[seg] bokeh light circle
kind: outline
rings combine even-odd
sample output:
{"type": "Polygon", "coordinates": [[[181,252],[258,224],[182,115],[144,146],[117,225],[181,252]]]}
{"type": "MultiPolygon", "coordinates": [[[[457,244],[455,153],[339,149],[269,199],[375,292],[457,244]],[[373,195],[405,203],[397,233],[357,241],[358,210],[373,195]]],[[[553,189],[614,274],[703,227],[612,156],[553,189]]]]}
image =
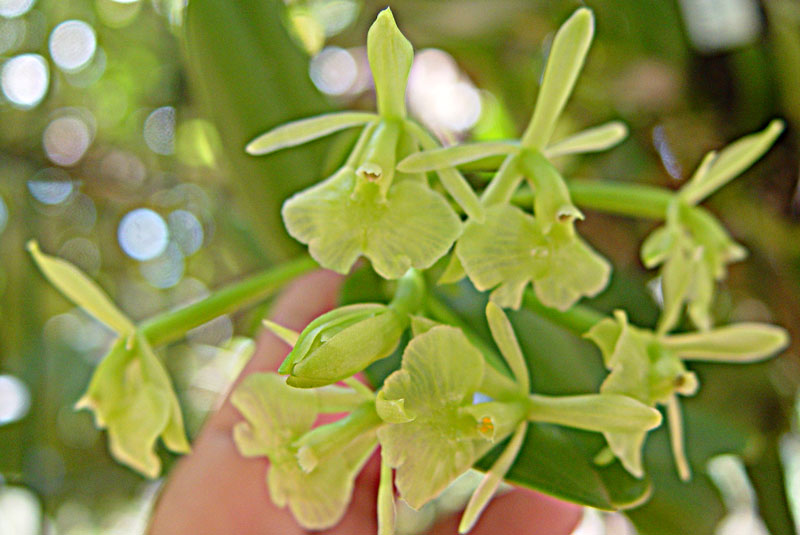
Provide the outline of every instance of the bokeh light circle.
{"type": "Polygon", "coordinates": [[[49,83],[49,70],[45,59],[37,54],[21,54],[5,62],[0,73],[0,86],[6,98],[13,104],[20,108],[27,109],[36,106],[45,96],[49,83]]]}
{"type": "Polygon", "coordinates": [[[144,124],[144,136],[146,144],[153,152],[163,155],[169,155],[174,152],[175,114],[175,108],[168,106],[155,109],[147,118],[144,124]]]}
{"type": "Polygon", "coordinates": [[[56,164],[67,167],[75,164],[83,157],[92,141],[92,135],[88,126],[80,117],[69,115],[54,119],[47,127],[43,135],[43,144],[47,157],[56,164]]]}
{"type": "Polygon", "coordinates": [[[93,28],[85,22],[78,20],[68,20],[55,27],[49,38],[49,50],[55,64],[64,71],[73,72],[79,70],[90,62],[94,55],[97,47],[96,35],[93,28]]]}
{"type": "Polygon", "coordinates": [[[130,212],[123,217],[118,228],[118,240],[121,247],[127,255],[137,260],[142,261],[154,259],[163,253],[167,247],[169,236],[168,228],[162,217],[152,210],[145,208],[139,208],[130,212]]]}
{"type": "Polygon", "coordinates": [[[28,189],[32,196],[38,201],[47,205],[58,205],[69,199],[74,190],[74,185],[68,173],[63,170],[56,168],[45,168],[34,175],[27,183],[28,189]]]}
{"type": "Polygon", "coordinates": [[[312,80],[319,90],[330,95],[345,95],[354,84],[358,76],[358,67],[356,61],[348,51],[341,48],[331,46],[324,49],[310,60],[309,73],[312,80]]]}
{"type": "Polygon", "coordinates": [[[18,17],[24,14],[30,10],[36,0],[0,0],[0,16],[8,18],[18,17]]]}
{"type": "Polygon", "coordinates": [[[6,424],[17,421],[24,417],[27,413],[30,407],[30,397],[29,390],[23,382],[14,376],[8,375],[0,375],[0,425],[6,424]]]}

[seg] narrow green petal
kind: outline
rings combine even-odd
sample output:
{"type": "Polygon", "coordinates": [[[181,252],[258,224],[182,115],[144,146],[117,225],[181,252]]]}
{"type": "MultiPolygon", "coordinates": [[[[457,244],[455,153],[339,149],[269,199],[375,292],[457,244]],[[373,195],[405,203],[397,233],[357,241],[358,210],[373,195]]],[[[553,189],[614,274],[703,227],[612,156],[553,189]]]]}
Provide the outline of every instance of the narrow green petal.
{"type": "Polygon", "coordinates": [[[286,148],[296,146],[341,130],[363,125],[378,118],[375,114],[362,112],[337,112],[304,119],[285,124],[271,130],[259,136],[249,143],[245,150],[252,155],[263,155],[286,148]]]}
{"type": "Polygon", "coordinates": [[[640,478],[644,477],[644,471],[642,459],[642,452],[645,440],[647,436],[647,431],[641,431],[629,432],[609,432],[603,433],[606,439],[610,450],[620,461],[623,466],[629,473],[635,477],[640,478]]]}
{"type": "Polygon", "coordinates": [[[722,150],[716,158],[710,162],[707,172],[698,175],[681,189],[681,196],[690,204],[695,205],[739,175],[759,159],[773,144],[779,135],[783,132],[784,124],[783,120],[775,119],[761,132],[743,137],[722,150]]]}
{"type": "Polygon", "coordinates": [[[685,450],[683,432],[683,424],[679,401],[676,395],[671,395],[667,403],[667,417],[669,425],[671,445],[676,466],[679,476],[682,481],[688,481],[691,477],[691,472],[687,456],[685,450]]]}
{"type": "Polygon", "coordinates": [[[378,535],[393,535],[395,532],[395,519],[396,511],[394,497],[394,491],[391,466],[382,458],[377,502],[378,530],[378,535]]]}
{"type": "Polygon", "coordinates": [[[387,8],[380,13],[368,32],[367,41],[367,51],[371,71],[374,79],[380,116],[387,118],[402,119],[406,116],[405,101],[405,94],[408,76],[413,58],[413,47],[397,28],[391,9],[387,8]]]}
{"type": "Polygon", "coordinates": [[[616,312],[621,312],[623,318],[622,323],[609,318],[607,318],[595,324],[583,337],[591,340],[596,344],[601,351],[605,367],[609,368],[613,365],[615,348],[622,333],[623,327],[627,322],[627,318],[622,310],[616,312]]]}
{"type": "Polygon", "coordinates": [[[786,330],[777,326],[758,323],[741,323],[719,328],[708,331],[667,336],[662,339],[662,345],[674,351],[679,358],[691,360],[733,362],[748,362],[757,361],[771,356],[788,346],[789,338],[786,330]]]}
{"type": "Polygon", "coordinates": [[[452,146],[428,149],[427,145],[425,151],[410,155],[398,164],[398,170],[406,172],[424,172],[453,167],[492,156],[513,154],[519,151],[519,146],[517,142],[505,141],[501,142],[487,142],[467,143],[452,146]]]}
{"type": "Polygon", "coordinates": [[[299,333],[267,319],[262,320],[262,322],[265,327],[276,336],[290,346],[294,347],[299,337],[299,333]]]}
{"type": "Polygon", "coordinates": [[[543,152],[548,159],[566,155],[604,151],[617,145],[628,136],[628,128],[623,122],[613,121],[608,123],[579,132],[547,147],[543,152]]]}
{"type": "Polygon", "coordinates": [[[678,324],[683,306],[686,301],[694,272],[700,268],[700,260],[696,254],[694,258],[688,258],[682,253],[670,255],[661,270],[661,284],[663,299],[663,304],[657,330],[661,335],[670,331],[678,324]]]}
{"type": "Polygon", "coordinates": [[[530,395],[531,407],[528,417],[531,421],[539,421],[599,432],[629,432],[649,430],[659,426],[661,422],[661,414],[656,410],[629,396],[603,393],[572,396],[551,397],[538,395],[530,395]]]}
{"type": "Polygon", "coordinates": [[[526,394],[530,391],[530,381],[528,368],[512,326],[502,309],[494,303],[490,301],[487,305],[486,310],[486,314],[489,326],[494,340],[509,366],[522,392],[526,394]]]}
{"type": "Polygon", "coordinates": [[[477,488],[472,495],[463,513],[459,526],[459,533],[466,533],[472,529],[483,511],[493,497],[506,474],[516,459],[521,447],[527,431],[528,423],[523,421],[518,427],[505,449],[486,474],[477,488]]]}
{"type": "Polygon", "coordinates": [[[592,11],[586,8],[579,8],[560,28],[556,34],[552,44],[543,77],[542,85],[537,98],[533,116],[521,141],[524,147],[542,150],[548,144],[558,119],[572,91],[578,76],[582,68],[591,43],[594,31],[594,20],[592,11]]]}
{"type": "MultiPolygon", "coordinates": [[[[470,218],[482,222],[485,217],[483,206],[475,192],[463,176],[452,166],[437,167],[440,181],[448,193],[459,205],[470,218]]],[[[405,123],[407,130],[412,133],[427,151],[432,152],[437,151],[437,141],[421,127],[408,119],[405,123]]],[[[398,171],[415,172],[405,170],[402,166],[403,162],[407,161],[422,153],[417,152],[405,158],[398,166],[398,171]]]]}
{"type": "Polygon", "coordinates": [[[72,264],[61,259],[42,253],[36,241],[29,241],[27,247],[34,260],[47,279],[66,297],[93,317],[106,325],[122,337],[129,335],[135,331],[135,326],[112,302],[105,292],[82,272],[72,264]]]}
{"type": "Polygon", "coordinates": [[[485,220],[485,215],[484,208],[475,192],[460,172],[453,168],[443,168],[436,173],[440,181],[447,192],[465,212],[469,218],[481,222],[485,220]]]}
{"type": "Polygon", "coordinates": [[[641,247],[641,251],[640,255],[642,262],[646,268],[651,269],[663,263],[672,250],[676,240],[675,230],[667,226],[663,226],[656,229],[646,238],[641,247]]]}

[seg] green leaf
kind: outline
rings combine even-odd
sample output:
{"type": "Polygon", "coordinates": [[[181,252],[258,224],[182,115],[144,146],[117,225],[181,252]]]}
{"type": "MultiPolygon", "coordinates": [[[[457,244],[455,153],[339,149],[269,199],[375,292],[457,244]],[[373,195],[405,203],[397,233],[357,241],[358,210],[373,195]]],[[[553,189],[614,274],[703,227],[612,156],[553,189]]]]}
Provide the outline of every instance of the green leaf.
{"type": "Polygon", "coordinates": [[[561,27],[556,34],[552,44],[543,77],[542,85],[538,95],[533,116],[522,138],[522,147],[541,150],[546,147],[551,137],[558,119],[571,93],[584,62],[594,33],[594,20],[591,10],[580,7],[561,27]]]}
{"type": "Polygon", "coordinates": [[[381,116],[393,119],[402,119],[406,116],[405,101],[405,94],[408,76],[413,58],[413,47],[397,28],[391,9],[387,8],[380,13],[368,32],[367,41],[367,49],[370,67],[374,79],[378,104],[378,109],[381,116]]]}
{"type": "Polygon", "coordinates": [[[316,419],[318,411],[316,391],[295,389],[285,384],[280,376],[270,373],[250,374],[234,391],[231,401],[246,419],[234,426],[234,439],[241,454],[250,457],[269,456],[270,462],[266,478],[271,498],[280,508],[288,505],[298,523],[306,529],[324,529],[337,523],[342,517],[351,498],[355,477],[375,447],[374,435],[368,434],[355,439],[334,462],[322,463],[310,472],[303,471],[297,461],[293,442],[309,430],[316,419]]]}
{"type": "Polygon", "coordinates": [[[34,260],[44,275],[62,294],[97,320],[103,323],[122,337],[127,337],[135,331],[135,326],[112,302],[106,293],[95,283],[76,267],[67,261],[41,253],[37,241],[29,241],[27,247],[34,260]]]}
{"type": "Polygon", "coordinates": [[[681,197],[688,203],[692,205],[697,204],[743,172],[764,155],[783,131],[784,125],[783,120],[775,119],[761,132],[743,137],[722,150],[713,160],[708,161],[704,160],[705,165],[701,164],[699,173],[695,174],[681,190],[681,197]]]}
{"type": "Polygon", "coordinates": [[[256,237],[252,242],[259,245],[268,259],[279,260],[296,256],[300,248],[285,232],[280,216],[280,206],[286,197],[317,180],[324,167],[326,144],[316,143],[294,150],[275,153],[263,158],[252,158],[242,148],[258,134],[287,121],[330,111],[331,105],[316,88],[308,75],[309,59],[286,30],[286,4],[280,0],[192,0],[187,7],[183,31],[191,91],[220,134],[226,161],[235,172],[227,172],[236,191],[238,204],[243,210],[235,224],[245,221],[256,237]]]}
{"type": "Polygon", "coordinates": [[[553,158],[566,155],[604,151],[618,144],[628,136],[628,128],[623,122],[613,121],[608,123],[579,132],[561,140],[547,147],[542,153],[548,158],[553,158]]]}
{"type": "MultiPolygon", "coordinates": [[[[546,494],[575,503],[605,510],[613,510],[639,504],[649,495],[651,486],[648,479],[638,480],[630,476],[616,464],[608,467],[599,467],[592,462],[583,442],[584,434],[577,438],[575,433],[547,424],[531,423],[516,461],[506,475],[506,480],[511,483],[533,489],[546,494]]],[[[480,460],[476,467],[488,471],[505,447],[501,445],[480,460]]],[[[587,440],[593,447],[598,445],[595,440],[587,440]]]]}
{"type": "Polygon", "coordinates": [[[374,268],[383,278],[398,279],[410,268],[426,269],[447,252],[461,232],[461,223],[446,201],[438,194],[417,182],[403,181],[392,184],[385,201],[381,201],[377,185],[366,183],[359,191],[355,191],[356,177],[354,170],[345,167],[325,181],[292,197],[285,203],[282,213],[288,232],[301,242],[308,244],[310,253],[322,266],[345,274],[361,254],[371,260],[374,268]]]}
{"type": "Polygon", "coordinates": [[[741,323],[702,332],[672,335],[662,338],[662,345],[671,350],[680,358],[690,360],[733,362],[751,362],[773,356],[789,344],[789,336],[785,329],[773,325],[757,323],[741,323]]]}
{"type": "Polygon", "coordinates": [[[296,146],[318,138],[323,137],[341,130],[365,124],[376,119],[376,115],[372,113],[356,112],[337,112],[313,117],[296,121],[282,125],[259,136],[246,145],[246,152],[253,155],[263,155],[286,148],[296,146]]]}
{"type": "Polygon", "coordinates": [[[88,408],[94,411],[96,426],[108,429],[111,454],[119,461],[151,478],[157,477],[161,467],[160,461],[154,450],[156,440],[160,437],[168,448],[179,453],[187,453],[190,448],[185,435],[181,411],[167,372],[142,336],[133,334],[131,339],[120,338],[97,367],[86,393],[77,404],[75,408],[88,408]]]}
{"type": "Polygon", "coordinates": [[[538,221],[518,208],[506,205],[495,205],[488,208],[486,223],[467,222],[463,235],[456,244],[456,252],[467,274],[475,286],[482,291],[497,287],[492,294],[492,300],[502,307],[519,308],[525,286],[532,281],[536,295],[546,306],[566,310],[583,296],[594,296],[607,285],[611,266],[571,230],[571,223],[554,225],[549,235],[544,235],[538,221]]]}
{"type": "Polygon", "coordinates": [[[451,167],[456,167],[462,164],[475,161],[492,156],[513,154],[519,151],[519,143],[510,141],[490,142],[468,143],[451,146],[430,149],[410,155],[397,164],[398,170],[406,172],[426,172],[451,167]]]}
{"type": "Polygon", "coordinates": [[[479,435],[474,418],[458,410],[472,403],[472,396],[478,389],[483,378],[484,362],[481,353],[472,346],[460,330],[452,327],[440,326],[412,339],[405,350],[401,368],[386,379],[383,389],[383,400],[402,401],[406,414],[413,417],[412,421],[387,425],[377,430],[385,461],[396,470],[395,483],[403,499],[413,508],[417,509],[436,496],[451,482],[468,469],[489,447],[490,443],[479,435]]]}

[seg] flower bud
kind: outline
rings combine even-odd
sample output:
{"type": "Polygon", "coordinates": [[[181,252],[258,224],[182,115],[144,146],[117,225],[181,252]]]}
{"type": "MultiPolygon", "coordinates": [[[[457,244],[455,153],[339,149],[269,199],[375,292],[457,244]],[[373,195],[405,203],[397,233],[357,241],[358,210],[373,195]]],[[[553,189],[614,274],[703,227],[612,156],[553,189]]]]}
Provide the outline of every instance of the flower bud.
{"type": "Polygon", "coordinates": [[[387,356],[397,347],[401,336],[408,323],[407,315],[398,313],[393,307],[377,304],[359,304],[339,308],[320,316],[308,325],[300,335],[296,344],[279,369],[280,373],[288,374],[287,384],[295,387],[310,388],[332,384],[350,377],[366,368],[371,363],[387,356]]]}

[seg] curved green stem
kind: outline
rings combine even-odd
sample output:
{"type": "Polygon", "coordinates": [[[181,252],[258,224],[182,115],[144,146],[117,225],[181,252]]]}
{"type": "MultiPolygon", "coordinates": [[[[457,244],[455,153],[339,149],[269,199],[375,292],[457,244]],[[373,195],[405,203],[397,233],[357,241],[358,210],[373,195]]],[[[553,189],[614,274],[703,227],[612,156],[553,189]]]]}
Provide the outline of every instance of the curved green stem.
{"type": "Polygon", "coordinates": [[[653,219],[665,219],[668,206],[676,194],[669,189],[652,186],[622,182],[587,180],[570,180],[568,185],[573,201],[580,206],[608,213],[653,219]]]}
{"type": "Polygon", "coordinates": [[[163,313],[147,320],[139,326],[141,334],[154,346],[170,343],[182,338],[188,331],[220,316],[259,302],[270,296],[288,282],[297,277],[318,267],[315,261],[306,255],[268,269],[263,272],[216,291],[206,298],[181,308],[163,313]]]}
{"type": "MultiPolygon", "coordinates": [[[[567,184],[573,202],[581,207],[612,214],[650,219],[661,220],[665,218],[668,206],[676,196],[672,191],[664,188],[633,183],[599,180],[569,180],[567,184]]],[[[519,206],[530,207],[533,202],[533,193],[530,189],[524,188],[513,195],[512,202],[519,206]]]]}

